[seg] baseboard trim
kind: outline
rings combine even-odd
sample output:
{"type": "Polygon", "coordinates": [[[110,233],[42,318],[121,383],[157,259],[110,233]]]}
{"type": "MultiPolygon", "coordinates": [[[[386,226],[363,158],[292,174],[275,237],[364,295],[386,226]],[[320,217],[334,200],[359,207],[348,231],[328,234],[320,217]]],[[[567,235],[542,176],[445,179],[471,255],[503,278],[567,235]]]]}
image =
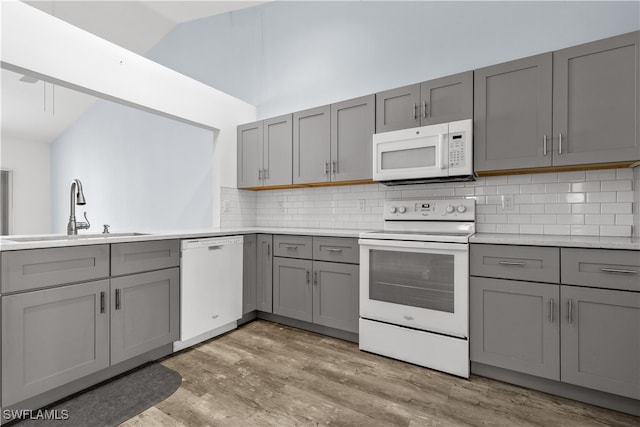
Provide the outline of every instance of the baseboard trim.
{"type": "Polygon", "coordinates": [[[298,320],[282,316],[276,314],[259,311],[257,313],[257,318],[293,327],[328,336],[356,343],[359,343],[359,335],[356,333],[345,331],[308,322],[298,320]]]}

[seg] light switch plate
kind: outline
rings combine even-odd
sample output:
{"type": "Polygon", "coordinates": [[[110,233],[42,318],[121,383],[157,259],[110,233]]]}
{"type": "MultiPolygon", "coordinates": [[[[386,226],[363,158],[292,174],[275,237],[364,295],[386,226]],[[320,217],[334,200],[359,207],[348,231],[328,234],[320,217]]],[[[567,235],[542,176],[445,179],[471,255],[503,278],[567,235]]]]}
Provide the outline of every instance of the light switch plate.
{"type": "Polygon", "coordinates": [[[230,212],[231,212],[230,200],[222,200],[222,204],[223,212],[227,213],[230,212]]]}
{"type": "Polygon", "coordinates": [[[366,200],[364,199],[359,199],[358,204],[358,211],[360,212],[364,212],[366,209],[366,200]]]}

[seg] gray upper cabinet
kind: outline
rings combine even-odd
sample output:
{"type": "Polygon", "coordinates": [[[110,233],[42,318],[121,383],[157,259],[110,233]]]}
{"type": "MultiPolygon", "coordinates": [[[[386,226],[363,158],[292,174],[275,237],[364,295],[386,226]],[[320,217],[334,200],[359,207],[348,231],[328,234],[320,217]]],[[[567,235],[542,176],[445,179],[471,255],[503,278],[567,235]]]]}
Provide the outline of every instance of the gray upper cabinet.
{"type": "Polygon", "coordinates": [[[237,131],[237,184],[238,188],[245,188],[256,187],[260,185],[260,178],[262,174],[263,126],[263,122],[256,122],[238,126],[237,131]]]}
{"type": "Polygon", "coordinates": [[[358,333],[359,304],[359,265],[313,261],[313,322],[322,325],[351,332],[358,333]]]}
{"type": "Polygon", "coordinates": [[[179,338],[179,302],[180,298],[179,275],[179,268],[173,268],[111,279],[111,364],[114,365],[123,361],[173,342],[179,338]]]}
{"type": "Polygon", "coordinates": [[[372,140],[375,128],[375,94],[330,105],[331,107],[331,181],[347,181],[372,179],[372,140]]]}
{"type": "Polygon", "coordinates": [[[375,129],[377,133],[409,128],[420,126],[420,101],[421,93],[420,84],[415,84],[376,93],[376,120],[375,129]]]}
{"type": "Polygon", "coordinates": [[[330,182],[330,105],[319,107],[299,112],[293,113],[293,184],[301,184],[330,182]]]}
{"type": "Polygon", "coordinates": [[[428,81],[421,84],[421,126],[439,123],[468,119],[473,117],[473,70],[462,73],[428,81]]]}
{"type": "Polygon", "coordinates": [[[6,407],[101,370],[109,366],[109,280],[96,281],[2,297],[2,406],[6,407]]]}
{"type": "Polygon", "coordinates": [[[245,235],[243,243],[243,315],[251,312],[257,310],[257,235],[253,234],[251,235],[245,235]]]}
{"type": "Polygon", "coordinates": [[[640,127],[639,107],[640,97],[640,31],[564,49],[554,52],[553,109],[554,165],[569,165],[626,161],[640,159],[640,145],[639,141],[640,127]]]}
{"type": "Polygon", "coordinates": [[[269,234],[257,234],[257,258],[256,281],[256,291],[257,303],[256,301],[257,310],[270,313],[273,311],[272,300],[273,279],[272,270],[273,266],[272,262],[273,254],[273,236],[269,234]]]}
{"type": "Polygon", "coordinates": [[[311,290],[312,260],[274,257],[273,262],[273,313],[284,316],[304,321],[311,322],[313,319],[312,288],[311,290]]]}
{"type": "Polygon", "coordinates": [[[500,170],[551,166],[552,162],[551,144],[552,122],[552,53],[548,53],[484,68],[475,71],[474,78],[474,166],[476,171],[500,170]]]}
{"type": "Polygon", "coordinates": [[[640,293],[608,290],[569,286],[561,286],[562,308],[565,312],[562,321],[562,381],[577,385],[596,389],[640,400],[640,293]]]}
{"type": "Polygon", "coordinates": [[[559,285],[523,282],[509,280],[472,277],[470,281],[470,357],[472,361],[498,366],[520,372],[556,380],[560,380],[560,346],[559,285]]]}
{"type": "Polygon", "coordinates": [[[266,186],[279,186],[292,184],[292,157],[293,145],[292,140],[293,136],[292,129],[292,115],[288,114],[263,121],[263,127],[264,133],[263,137],[262,162],[261,185],[266,186]]]}

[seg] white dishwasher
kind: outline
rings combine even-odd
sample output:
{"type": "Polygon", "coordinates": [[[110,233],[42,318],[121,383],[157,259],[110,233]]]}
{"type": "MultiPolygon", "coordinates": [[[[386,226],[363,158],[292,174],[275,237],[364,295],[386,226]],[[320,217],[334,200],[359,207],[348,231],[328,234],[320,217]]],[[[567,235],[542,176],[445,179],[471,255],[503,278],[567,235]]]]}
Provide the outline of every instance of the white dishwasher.
{"type": "Polygon", "coordinates": [[[180,341],[174,342],[174,351],[178,351],[236,328],[238,319],[242,318],[243,258],[243,236],[238,236],[183,240],[181,246],[181,257],[180,284],[181,288],[180,341]]]}

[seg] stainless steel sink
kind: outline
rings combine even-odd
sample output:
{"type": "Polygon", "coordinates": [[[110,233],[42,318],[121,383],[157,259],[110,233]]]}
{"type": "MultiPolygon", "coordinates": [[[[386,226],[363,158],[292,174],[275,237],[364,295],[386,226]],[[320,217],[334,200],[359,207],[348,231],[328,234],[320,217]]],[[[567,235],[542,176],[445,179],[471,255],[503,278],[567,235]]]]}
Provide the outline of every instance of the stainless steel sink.
{"type": "Polygon", "coordinates": [[[111,233],[105,234],[101,233],[91,234],[67,235],[50,235],[44,236],[22,237],[11,238],[11,237],[4,238],[4,240],[15,242],[27,242],[50,241],[60,241],[75,240],[96,239],[96,240],[122,237],[127,237],[149,235],[147,233],[130,232],[132,233],[111,233]]]}

